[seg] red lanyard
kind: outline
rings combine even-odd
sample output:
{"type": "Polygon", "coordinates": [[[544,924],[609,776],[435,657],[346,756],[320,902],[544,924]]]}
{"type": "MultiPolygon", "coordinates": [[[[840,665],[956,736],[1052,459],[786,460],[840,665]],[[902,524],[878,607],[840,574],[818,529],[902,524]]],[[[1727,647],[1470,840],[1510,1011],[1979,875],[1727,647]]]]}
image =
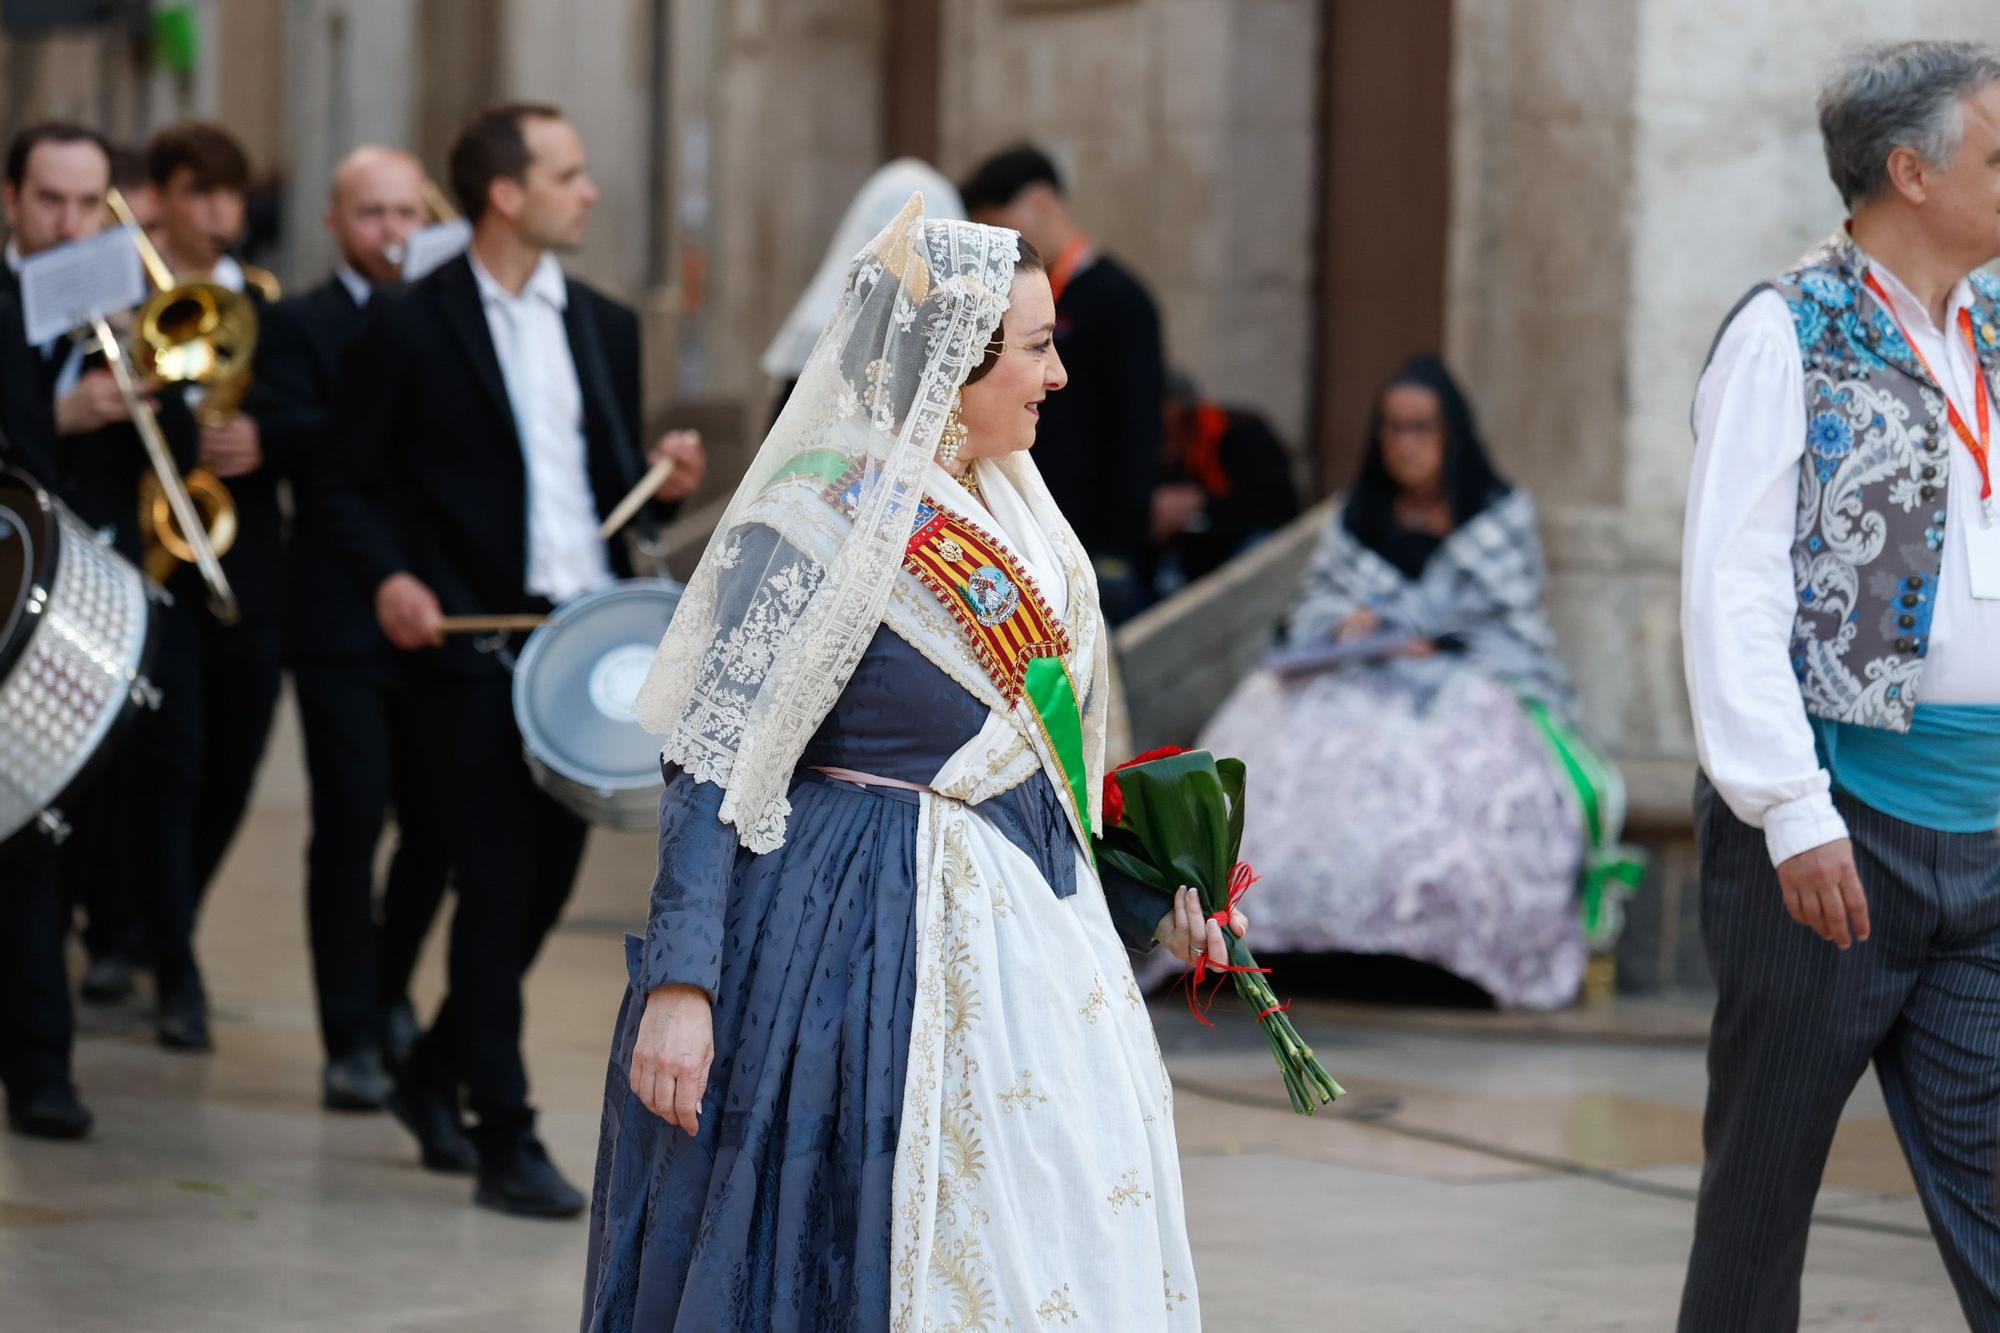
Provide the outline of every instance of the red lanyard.
{"type": "Polygon", "coordinates": [[[1871,270],[1864,280],[1887,312],[1920,364],[1945,397],[1949,423],[1974,459],[1982,479],[1981,500],[1991,500],[1993,493],[1989,464],[1991,441],[1991,406],[1985,368],[1980,364],[1970,309],[1960,309],[1959,324],[1973,358],[1979,432],[1976,439],[1941,380],[1895,313],[1888,294],[1871,270]]]}
{"type": "Polygon", "coordinates": [[[1064,249],[1048,267],[1048,275],[1054,299],[1059,302],[1066,288],[1090,250],[1088,238],[1079,233],[1074,235],[1064,249]]]}

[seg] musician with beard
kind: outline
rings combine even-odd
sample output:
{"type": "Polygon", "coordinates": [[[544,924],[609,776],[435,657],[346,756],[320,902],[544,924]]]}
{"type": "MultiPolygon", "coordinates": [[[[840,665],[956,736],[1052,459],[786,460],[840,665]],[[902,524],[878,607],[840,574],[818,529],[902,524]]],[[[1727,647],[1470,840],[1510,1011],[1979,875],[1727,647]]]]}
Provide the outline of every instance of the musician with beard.
{"type": "MultiPolygon", "coordinates": [[[[443,895],[448,867],[437,821],[431,816],[417,776],[418,749],[402,665],[376,622],[371,588],[342,556],[324,491],[334,469],[341,362],[361,333],[375,294],[399,284],[398,252],[426,217],[423,168],[408,152],[372,144],[355,149],[336,168],[324,221],[338,251],[333,273],[320,285],[268,309],[256,359],[261,439],[297,460],[289,477],[294,503],[284,635],[305,744],[312,830],[307,855],[308,919],[325,1063],[322,1098],[329,1109],[380,1109],[390,1093],[384,1063],[398,1064],[416,1035],[405,992],[421,943],[443,895]],[[375,854],[388,808],[394,804],[399,842],[384,885],[380,931],[374,909],[375,854]]],[[[346,392],[364,396],[374,389],[363,374],[346,392]]]]}

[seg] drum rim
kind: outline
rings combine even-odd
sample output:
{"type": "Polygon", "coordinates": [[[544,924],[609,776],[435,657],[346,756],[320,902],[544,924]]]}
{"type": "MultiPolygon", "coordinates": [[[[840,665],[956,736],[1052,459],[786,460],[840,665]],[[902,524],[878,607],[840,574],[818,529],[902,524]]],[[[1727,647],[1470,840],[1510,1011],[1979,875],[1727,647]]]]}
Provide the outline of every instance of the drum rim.
{"type": "Polygon", "coordinates": [[[31,592],[40,592],[40,597],[31,596],[23,611],[18,633],[0,642],[0,680],[4,680],[23,657],[40,624],[46,620],[53,598],[53,581],[63,537],[57,514],[55,494],[24,468],[0,463],[0,475],[23,481],[34,497],[44,519],[48,538],[30,578],[31,592]]]}
{"type": "Polygon", "coordinates": [[[676,593],[676,611],[687,586],[669,576],[624,579],[574,596],[557,607],[545,622],[532,631],[515,660],[511,692],[516,727],[521,736],[524,748],[544,770],[591,792],[638,789],[604,787],[600,779],[609,775],[601,771],[587,775],[551,758],[554,748],[546,743],[546,729],[534,723],[533,714],[524,706],[532,667],[556,632],[595,605],[670,589],[676,593]],[[535,753],[532,747],[535,742],[541,743],[543,753],[535,753]]]}

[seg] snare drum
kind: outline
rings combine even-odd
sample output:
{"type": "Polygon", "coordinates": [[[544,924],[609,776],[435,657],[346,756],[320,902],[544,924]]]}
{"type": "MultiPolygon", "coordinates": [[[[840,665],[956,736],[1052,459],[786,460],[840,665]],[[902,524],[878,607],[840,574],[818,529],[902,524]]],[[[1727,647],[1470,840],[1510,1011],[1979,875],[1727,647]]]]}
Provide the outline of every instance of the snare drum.
{"type": "Polygon", "coordinates": [[[515,662],[512,692],[514,711],[527,762],[539,786],[587,822],[639,832],[656,828],[661,789],[660,742],[641,727],[631,708],[684,589],[668,579],[633,579],[573,597],[531,634],[515,662]]]}
{"type": "Polygon", "coordinates": [[[64,797],[79,788],[95,758],[111,749],[107,742],[138,704],[158,702],[146,676],[154,607],[140,572],[102,542],[47,491],[18,469],[0,467],[0,842],[34,821],[57,839],[68,831],[60,809],[64,797]]]}

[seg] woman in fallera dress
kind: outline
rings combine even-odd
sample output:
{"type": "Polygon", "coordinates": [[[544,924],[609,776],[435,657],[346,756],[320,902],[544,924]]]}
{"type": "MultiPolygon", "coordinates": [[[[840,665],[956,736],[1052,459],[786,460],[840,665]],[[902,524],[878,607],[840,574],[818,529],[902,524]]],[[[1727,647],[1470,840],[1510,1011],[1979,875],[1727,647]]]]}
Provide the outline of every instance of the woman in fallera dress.
{"type": "Polygon", "coordinates": [[[612,1045],[593,1203],[584,1330],[1047,1328],[1180,1330],[1199,1327],[1167,1076],[1127,958],[1127,946],[1222,952],[1221,925],[1130,884],[1102,886],[1088,852],[1102,774],[1108,643],[1088,562],[1029,459],[1040,400],[1066,383],[1053,343],[1054,303],[1039,259],[1013,231],[924,219],[919,197],[853,260],[838,309],[712,539],[638,700],[641,719],[665,736],[660,856],[645,939],[627,939],[629,986],[612,1045]]]}

